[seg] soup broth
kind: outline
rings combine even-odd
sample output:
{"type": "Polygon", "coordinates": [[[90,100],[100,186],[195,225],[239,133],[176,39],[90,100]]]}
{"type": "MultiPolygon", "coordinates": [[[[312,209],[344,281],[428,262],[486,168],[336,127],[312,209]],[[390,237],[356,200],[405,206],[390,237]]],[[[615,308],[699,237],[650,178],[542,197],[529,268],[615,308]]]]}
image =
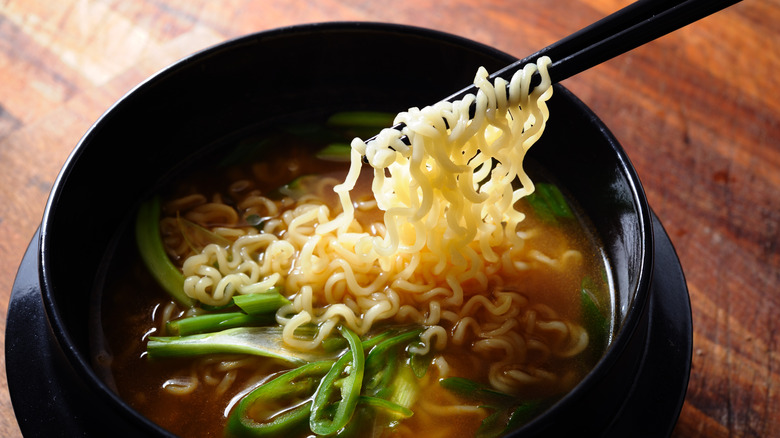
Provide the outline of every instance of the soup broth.
{"type": "MultiPolygon", "coordinates": [[[[467,322],[449,323],[445,317],[439,321],[449,339],[445,348],[415,355],[400,347],[393,354],[401,367],[409,367],[410,360],[424,363],[416,367],[414,399],[408,407],[414,414],[405,419],[361,403],[355,410],[356,436],[470,436],[493,429],[496,436],[535,417],[574,387],[593,368],[611,340],[614,301],[610,286],[609,269],[598,240],[574,201],[539,167],[526,162],[537,186],[536,195],[521,199],[515,207],[527,215],[520,225],[526,246],[511,263],[519,269],[491,271],[487,289],[473,280],[461,284],[466,299],[481,294],[493,298],[474,309],[473,319],[489,318],[489,307],[512,306],[513,311],[501,317],[502,322],[483,323],[481,331],[506,332],[513,343],[524,345],[523,358],[506,358],[507,348],[484,341],[467,322]],[[557,352],[547,344],[555,343],[564,351],[583,337],[558,338],[551,327],[561,325],[586,331],[587,347],[570,355],[557,352]],[[504,388],[491,387],[491,375],[500,372],[515,376],[504,388]],[[496,392],[501,402],[485,402],[496,392]],[[465,390],[457,384],[472,385],[465,390]]],[[[234,312],[237,308],[199,305],[190,310],[172,300],[149,273],[136,250],[132,230],[127,230],[107,267],[105,283],[95,295],[93,340],[94,368],[130,406],[164,428],[181,436],[225,436],[228,418],[244,395],[298,366],[281,360],[242,354],[216,354],[177,358],[151,359],[146,351],[150,337],[172,336],[168,323],[196,314],[234,312]]],[[[209,243],[227,244],[236,238],[231,229],[283,235],[287,229],[271,224],[297,205],[291,200],[313,194],[335,214],[341,211],[333,187],[344,179],[350,164],[320,152],[329,145],[364,133],[319,122],[249,135],[220,156],[208,158],[159,191],[162,202],[161,232],[167,253],[177,267],[209,243]],[[277,213],[251,199],[259,193],[273,200],[277,213]],[[223,215],[201,207],[206,204],[224,205],[223,215]]],[[[357,206],[355,218],[366,225],[382,219],[372,200],[370,173],[365,171],[351,195],[357,206]]],[[[249,414],[260,423],[311,399],[312,393],[253,407],[249,414]]],[[[361,339],[370,339],[390,329],[402,331],[411,326],[426,326],[411,314],[377,322],[361,339]]],[[[414,304],[414,298],[400,296],[400,304],[414,304]]],[[[423,320],[430,318],[433,306],[420,313],[423,320]]],[[[313,435],[305,427],[296,436],[313,435]]],[[[283,290],[282,295],[289,297],[296,291],[283,290]]],[[[266,325],[278,324],[270,317],[266,325]]]]}

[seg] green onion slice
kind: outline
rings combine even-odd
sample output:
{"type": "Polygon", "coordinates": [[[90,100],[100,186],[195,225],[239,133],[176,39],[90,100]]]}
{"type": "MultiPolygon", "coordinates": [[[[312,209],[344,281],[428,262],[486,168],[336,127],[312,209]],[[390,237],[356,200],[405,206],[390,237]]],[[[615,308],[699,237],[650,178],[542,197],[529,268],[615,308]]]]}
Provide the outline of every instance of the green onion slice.
{"type": "Polygon", "coordinates": [[[338,360],[323,379],[314,397],[309,423],[312,432],[319,435],[331,435],[344,427],[350,420],[357,404],[361,391],[364,372],[364,351],[359,337],[345,326],[340,326],[339,330],[349,343],[349,351],[338,360]],[[338,388],[340,392],[340,398],[336,397],[334,393],[338,388]]]}

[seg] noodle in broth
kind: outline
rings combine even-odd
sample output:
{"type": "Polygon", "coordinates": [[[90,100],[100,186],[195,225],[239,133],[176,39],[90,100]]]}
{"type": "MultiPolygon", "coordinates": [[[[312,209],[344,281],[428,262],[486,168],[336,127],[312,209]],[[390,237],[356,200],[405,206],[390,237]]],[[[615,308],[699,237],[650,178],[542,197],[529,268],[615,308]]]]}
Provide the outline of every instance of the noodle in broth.
{"type": "MultiPolygon", "coordinates": [[[[508,84],[499,80],[491,85],[483,68],[474,79],[481,92],[460,102],[439,104],[398,114],[395,121],[407,125],[403,130],[385,129],[374,142],[353,141],[348,166],[337,172],[334,164],[316,160],[306,147],[284,146],[279,154],[268,154],[263,161],[226,172],[214,181],[186,181],[165,200],[160,227],[165,250],[185,276],[183,291],[199,304],[189,309],[150,293],[144,315],[133,317],[144,335],[134,343],[120,340],[128,334],[105,332],[107,345],[125,344],[126,358],[114,352],[104,364],[122,396],[147,416],[175,432],[188,435],[195,431],[222,434],[226,418],[243,396],[291,367],[271,359],[230,355],[212,355],[191,359],[145,361],[143,347],[150,335],[166,335],[166,323],[230,306],[236,296],[257,294],[278,287],[289,301],[277,310],[270,324],[280,326],[283,343],[292,350],[320,352],[328,339],[338,338],[342,325],[366,340],[391,327],[422,327],[418,338],[402,353],[431,361],[409,405],[414,414],[387,429],[399,436],[476,432],[493,412],[476,399],[460,396],[439,383],[443,378],[465,378],[520,401],[543,400],[540,410],[579,382],[605,348],[602,335],[589,334],[579,292],[586,277],[592,283],[605,312],[609,312],[607,268],[594,239],[578,215],[552,221],[529,202],[538,186],[523,169],[525,153],[542,134],[549,115],[545,103],[553,91],[545,71],[550,60],[543,59],[519,72],[508,84]],[[202,410],[210,405],[213,412],[202,422],[168,411],[202,410]],[[531,75],[540,74],[542,83],[531,90],[531,75]],[[162,408],[173,397],[180,408],[162,408]],[[476,117],[468,117],[471,104],[476,106],[476,117]]],[[[278,416],[285,406],[264,406],[255,421],[278,416]]],[[[104,315],[126,312],[122,298],[105,306],[104,315]]]]}

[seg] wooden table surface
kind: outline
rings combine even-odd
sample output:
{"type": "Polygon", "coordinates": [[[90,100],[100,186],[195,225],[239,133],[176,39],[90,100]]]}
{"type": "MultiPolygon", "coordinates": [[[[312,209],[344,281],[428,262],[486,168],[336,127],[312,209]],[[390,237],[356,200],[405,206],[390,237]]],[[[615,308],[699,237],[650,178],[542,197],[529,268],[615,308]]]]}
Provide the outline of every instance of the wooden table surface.
{"type": "MultiPolygon", "coordinates": [[[[693,366],[686,399],[674,437],[780,437],[780,364],[778,355],[780,299],[780,10],[780,0],[746,1],[563,82],[601,116],[624,146],[637,169],[652,206],[667,229],[681,260],[691,296],[694,328],[693,366]]],[[[485,43],[517,56],[524,56],[630,3],[626,0],[455,0],[447,2],[428,0],[371,1],[367,0],[145,0],[0,0],[0,330],[5,333],[5,316],[16,270],[41,218],[50,188],[68,154],[91,124],[117,99],[153,72],[194,51],[243,34],[297,23],[345,20],[394,22],[438,29],[485,43]]],[[[3,373],[0,379],[0,437],[20,436],[3,373]]]]}

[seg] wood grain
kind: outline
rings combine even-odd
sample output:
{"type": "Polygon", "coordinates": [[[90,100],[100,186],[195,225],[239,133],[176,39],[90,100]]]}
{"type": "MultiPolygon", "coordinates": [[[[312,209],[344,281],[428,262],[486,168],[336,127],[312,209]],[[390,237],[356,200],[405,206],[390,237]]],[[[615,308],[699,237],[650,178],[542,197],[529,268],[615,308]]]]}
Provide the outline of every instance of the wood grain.
{"type": "MultiPolygon", "coordinates": [[[[778,314],[780,310],[780,81],[780,0],[748,0],[564,82],[600,115],[625,147],[642,180],[652,206],[665,225],[680,256],[690,291],[695,329],[693,367],[687,396],[674,437],[780,437],[780,376],[778,360],[778,314]]],[[[64,161],[83,133],[112,103],[149,75],[183,56],[229,38],[256,31],[305,22],[348,20],[393,22],[433,28],[486,43],[521,57],[629,3],[624,0],[456,0],[449,2],[426,0],[367,1],[363,0],[224,0],[150,0],[129,2],[117,0],[0,0],[0,317],[2,332],[14,275],[26,247],[40,221],[48,193],[64,161]]],[[[4,376],[0,377],[0,436],[19,436],[4,376]]]]}

